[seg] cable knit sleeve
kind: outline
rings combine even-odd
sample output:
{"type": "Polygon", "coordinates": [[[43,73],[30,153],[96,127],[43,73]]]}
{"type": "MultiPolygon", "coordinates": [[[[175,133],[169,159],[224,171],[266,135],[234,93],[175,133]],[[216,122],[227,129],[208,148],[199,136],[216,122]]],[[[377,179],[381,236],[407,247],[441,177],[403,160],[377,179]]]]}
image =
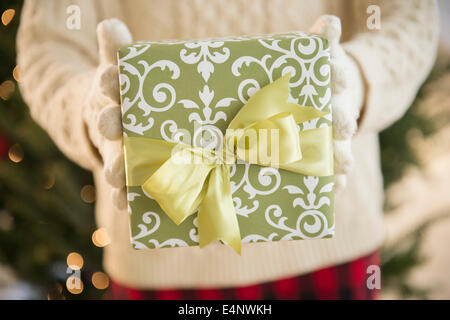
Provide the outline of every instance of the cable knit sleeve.
{"type": "Polygon", "coordinates": [[[344,48],[359,64],[366,82],[366,99],[360,122],[360,132],[380,131],[387,127],[402,116],[414,99],[419,88],[426,78],[432,67],[436,57],[438,38],[438,21],[437,6],[434,0],[395,0],[391,1],[370,1],[370,4],[375,4],[380,7],[381,19],[381,28],[377,30],[367,30],[357,35],[348,42],[344,44],[344,48]]]}
{"type": "Polygon", "coordinates": [[[85,168],[92,169],[99,163],[95,149],[91,146],[83,120],[82,113],[85,98],[93,79],[95,67],[97,63],[97,46],[95,36],[95,30],[97,22],[96,11],[92,1],[77,1],[55,0],[37,1],[27,0],[23,8],[17,41],[18,61],[22,80],[20,85],[22,94],[30,108],[32,117],[43,127],[66,156],[85,168]],[[72,29],[67,27],[66,23],[71,14],[69,6],[75,4],[82,8],[80,29],[72,29]]]}

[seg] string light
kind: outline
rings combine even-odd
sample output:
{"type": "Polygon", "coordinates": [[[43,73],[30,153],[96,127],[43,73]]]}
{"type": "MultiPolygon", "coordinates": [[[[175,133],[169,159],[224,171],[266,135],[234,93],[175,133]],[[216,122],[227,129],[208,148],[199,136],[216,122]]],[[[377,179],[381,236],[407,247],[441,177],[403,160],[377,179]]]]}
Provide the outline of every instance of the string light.
{"type": "Polygon", "coordinates": [[[15,10],[13,9],[8,9],[4,11],[1,17],[1,20],[4,26],[6,26],[11,22],[14,17],[15,13],[15,10]]]}
{"type": "Polygon", "coordinates": [[[107,275],[105,273],[101,272],[95,272],[92,276],[92,283],[96,289],[103,290],[109,287],[109,279],[107,275]]]}
{"type": "Polygon", "coordinates": [[[93,232],[92,237],[92,242],[98,247],[104,247],[108,245],[111,241],[111,240],[105,228],[100,228],[93,232]]]}
{"type": "Polygon", "coordinates": [[[95,200],[96,195],[95,194],[95,188],[91,185],[85,185],[81,190],[80,195],[82,200],[87,203],[93,203],[95,200]]]}
{"type": "Polygon", "coordinates": [[[75,252],[71,252],[67,257],[67,265],[74,270],[79,270],[83,267],[84,261],[82,257],[79,253],[75,252]]]}
{"type": "Polygon", "coordinates": [[[18,163],[22,161],[24,156],[23,148],[18,144],[14,144],[14,145],[10,147],[8,151],[8,155],[10,160],[16,163],[18,163]]]}

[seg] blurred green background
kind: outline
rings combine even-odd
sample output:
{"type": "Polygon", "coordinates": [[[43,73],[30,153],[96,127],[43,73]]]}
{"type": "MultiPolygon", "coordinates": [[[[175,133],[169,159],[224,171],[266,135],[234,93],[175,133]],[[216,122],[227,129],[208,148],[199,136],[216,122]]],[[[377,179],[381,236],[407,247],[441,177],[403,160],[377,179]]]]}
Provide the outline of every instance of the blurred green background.
{"type": "Polygon", "coordinates": [[[91,174],[83,170],[65,158],[43,130],[31,119],[28,108],[22,100],[17,84],[20,79],[20,71],[16,70],[15,40],[20,18],[21,1],[2,0],[1,5],[2,23],[0,29],[0,123],[0,265],[7,266],[0,278],[6,285],[9,269],[14,272],[14,276],[23,281],[13,293],[24,297],[57,299],[66,298],[101,298],[105,291],[96,289],[91,280],[93,274],[101,270],[101,249],[93,244],[92,235],[95,230],[94,211],[95,192],[91,174]],[[83,292],[71,295],[66,286],[66,280],[71,274],[67,264],[67,258],[71,264],[82,265],[83,292]]]}

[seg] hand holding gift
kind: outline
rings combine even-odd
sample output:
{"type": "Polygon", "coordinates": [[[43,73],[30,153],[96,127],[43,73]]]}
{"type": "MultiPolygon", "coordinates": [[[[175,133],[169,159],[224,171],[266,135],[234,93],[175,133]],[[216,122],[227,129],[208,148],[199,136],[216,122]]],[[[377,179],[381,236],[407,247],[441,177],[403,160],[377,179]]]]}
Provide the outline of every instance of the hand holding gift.
{"type": "Polygon", "coordinates": [[[353,164],[353,158],[351,148],[351,141],[357,127],[357,121],[363,102],[363,96],[364,92],[363,83],[359,68],[354,60],[349,56],[345,52],[339,43],[341,35],[341,23],[338,17],[330,15],[324,15],[317,20],[309,31],[328,39],[330,47],[330,59],[332,78],[331,77],[332,96],[333,116],[335,167],[335,190],[338,191],[346,186],[346,176],[353,164]]]}
{"type": "Polygon", "coordinates": [[[323,16],[314,28],[320,35],[301,32],[187,41],[143,41],[121,47],[119,51],[119,64],[128,202],[131,224],[131,240],[135,249],[201,245],[220,240],[240,252],[241,242],[275,241],[332,237],[334,233],[334,167],[340,174],[338,184],[345,183],[343,174],[351,165],[350,139],[355,130],[359,105],[352,100],[354,95],[346,74],[348,68],[356,79],[360,73],[339,45],[340,20],[331,16],[323,16]],[[240,151],[239,142],[247,139],[242,150],[259,154],[277,147],[280,162],[276,165],[250,160],[240,151]],[[234,160],[230,163],[209,163],[221,154],[224,143],[234,160]],[[264,137],[272,137],[273,132],[281,133],[275,145],[264,137]],[[230,130],[241,130],[242,135],[228,140],[230,130]],[[337,121],[331,115],[335,102],[337,121]],[[333,144],[339,149],[335,158],[333,144]],[[258,129],[253,136],[249,128],[258,129]],[[186,160],[180,165],[177,158],[186,160]],[[267,130],[264,136],[260,129],[267,130]]]}
{"type": "Polygon", "coordinates": [[[84,117],[88,127],[90,139],[99,152],[103,161],[105,178],[112,188],[111,193],[112,201],[117,208],[122,210],[126,208],[126,197],[123,154],[122,132],[118,69],[117,64],[117,51],[121,46],[132,43],[132,37],[125,24],[117,19],[109,19],[98,24],[97,29],[97,35],[99,51],[99,61],[93,86],[87,98],[84,117]]]}

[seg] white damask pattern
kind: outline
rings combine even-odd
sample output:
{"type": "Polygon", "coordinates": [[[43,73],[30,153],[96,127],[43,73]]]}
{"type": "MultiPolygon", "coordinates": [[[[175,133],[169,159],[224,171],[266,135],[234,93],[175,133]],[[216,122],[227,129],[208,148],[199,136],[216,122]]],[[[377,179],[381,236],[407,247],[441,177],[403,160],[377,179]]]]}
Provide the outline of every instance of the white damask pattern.
{"type": "Polygon", "coordinates": [[[144,96],[144,84],[151,71],[158,68],[163,72],[166,68],[172,72],[171,79],[177,79],[180,75],[180,67],[175,63],[168,60],[160,60],[150,65],[145,60],[141,60],[136,63],[144,68],[142,72],[134,65],[128,62],[131,59],[139,56],[150,48],[150,44],[137,44],[128,48],[130,53],[119,59],[119,65],[126,72],[122,72],[119,79],[121,88],[121,95],[124,96],[130,90],[130,80],[128,74],[137,77],[139,82],[139,86],[133,99],[126,97],[122,99],[122,112],[123,116],[135,103],[143,112],[143,116],[147,118],[147,125],[138,122],[135,115],[131,114],[127,114],[126,119],[123,119],[123,127],[132,132],[142,135],[154,125],[154,119],[148,115],[152,112],[163,112],[168,110],[175,104],[176,96],[176,92],[172,85],[168,83],[160,83],[154,86],[152,93],[154,102],[149,103],[144,96]]]}
{"type": "MultiPolygon", "coordinates": [[[[317,36],[300,33],[293,33],[283,36],[289,40],[289,47],[276,36],[243,37],[226,39],[220,41],[210,40],[191,42],[184,42],[180,48],[178,61],[160,60],[150,63],[142,59],[136,63],[135,59],[148,50],[154,43],[139,43],[128,47],[129,52],[120,58],[119,63],[121,69],[120,80],[122,97],[123,125],[126,130],[141,135],[156,125],[151,113],[167,111],[175,106],[182,106],[186,113],[188,121],[199,125],[194,129],[192,142],[195,146],[216,148],[223,145],[223,135],[217,124],[223,121],[229,121],[223,108],[228,108],[237,99],[230,97],[217,98],[210,81],[216,64],[231,63],[230,71],[239,83],[236,95],[242,103],[246,103],[249,97],[264,85],[287,73],[291,73],[292,80],[290,84],[292,88],[302,87],[296,96],[290,95],[289,100],[294,103],[305,104],[307,100],[315,108],[322,110],[326,107],[330,107],[331,91],[329,87],[322,96],[318,96],[316,86],[329,86],[330,78],[329,64],[321,61],[329,58],[329,50],[317,36]],[[177,93],[171,82],[179,78],[183,69],[181,63],[197,65],[196,71],[204,81],[203,87],[197,89],[199,100],[177,99],[177,93]],[[251,39],[259,43],[268,52],[259,59],[249,55],[236,57],[229,61],[231,54],[227,42],[246,41],[251,39]],[[143,93],[146,81],[156,69],[171,71],[167,81],[153,85],[151,101],[147,101],[143,93]],[[244,68],[261,71],[267,76],[263,84],[260,79],[242,78],[244,68]],[[134,115],[126,112],[135,104],[141,111],[146,123],[139,122],[134,115]],[[139,87],[134,96],[130,98],[130,76],[138,79],[139,87]]],[[[277,232],[271,232],[267,237],[260,234],[246,234],[242,241],[247,242],[318,238],[334,235],[334,224],[329,225],[328,219],[320,209],[332,206],[333,183],[328,183],[318,190],[319,178],[310,176],[299,176],[303,181],[297,185],[289,184],[283,181],[279,170],[275,168],[252,166],[247,163],[240,162],[231,166],[231,189],[236,212],[241,219],[249,219],[255,214],[264,214],[267,225],[277,232]],[[275,203],[263,205],[259,199],[266,198],[281,190],[296,196],[287,212],[283,212],[275,197],[270,198],[275,203]],[[257,179],[250,179],[249,170],[257,171],[257,179]]],[[[169,238],[160,241],[150,237],[160,228],[161,218],[157,212],[149,211],[144,213],[138,213],[143,219],[137,226],[139,231],[132,236],[132,244],[138,249],[150,247],[179,246],[187,246],[189,242],[198,243],[197,219],[192,219],[192,225],[186,239],[169,238]]],[[[167,119],[160,122],[158,129],[165,141],[180,142],[190,133],[178,125],[175,119],[167,119]]],[[[305,130],[328,124],[319,122],[320,118],[303,123],[299,129],[305,130]]],[[[138,201],[141,193],[128,193],[130,214],[133,201],[138,201]]],[[[331,121],[331,111],[324,119],[331,121]]],[[[152,199],[151,196],[142,192],[142,196],[152,199]]]]}
{"type": "MultiPolygon", "coordinates": [[[[142,216],[142,223],[137,226],[140,230],[139,234],[131,236],[131,241],[135,249],[145,249],[149,247],[146,244],[140,241],[139,240],[147,237],[157,231],[160,226],[161,222],[160,217],[157,213],[151,211],[147,211],[142,216]]],[[[180,239],[172,238],[164,241],[160,243],[157,239],[149,239],[147,242],[156,248],[170,246],[170,247],[181,246],[187,246],[188,244],[184,241],[180,239]]]]}
{"type": "Polygon", "coordinates": [[[188,64],[197,64],[197,70],[199,74],[201,74],[205,82],[208,82],[210,76],[214,71],[214,64],[220,64],[225,62],[230,56],[230,50],[227,48],[222,48],[226,42],[220,41],[201,41],[197,42],[188,42],[184,44],[187,49],[182,49],[180,53],[180,57],[182,61],[188,64]]]}

